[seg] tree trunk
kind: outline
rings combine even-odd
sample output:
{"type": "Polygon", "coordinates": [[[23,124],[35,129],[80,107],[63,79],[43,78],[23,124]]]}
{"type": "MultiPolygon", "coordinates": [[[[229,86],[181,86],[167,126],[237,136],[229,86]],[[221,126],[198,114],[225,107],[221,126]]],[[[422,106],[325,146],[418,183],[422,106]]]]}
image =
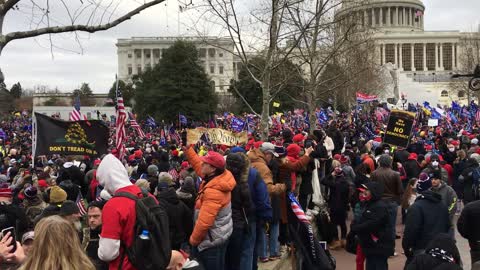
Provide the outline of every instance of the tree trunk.
{"type": "Polygon", "coordinates": [[[269,129],[269,117],[270,113],[269,109],[270,101],[270,89],[269,85],[270,76],[268,76],[268,79],[264,80],[263,84],[262,93],[262,110],[260,127],[261,137],[262,140],[265,141],[268,139],[269,129]]]}

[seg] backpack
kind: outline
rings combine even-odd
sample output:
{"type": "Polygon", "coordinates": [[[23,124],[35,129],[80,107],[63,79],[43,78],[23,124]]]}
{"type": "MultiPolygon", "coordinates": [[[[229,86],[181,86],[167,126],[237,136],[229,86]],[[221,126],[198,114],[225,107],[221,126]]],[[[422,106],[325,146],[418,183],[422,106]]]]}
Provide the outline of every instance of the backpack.
{"type": "Polygon", "coordinates": [[[476,167],[472,172],[472,187],[473,197],[475,200],[479,200],[480,198],[480,167],[476,167]]]}
{"type": "MultiPolygon", "coordinates": [[[[171,247],[169,235],[169,223],[167,214],[158,204],[153,197],[151,197],[146,193],[142,193],[143,197],[139,198],[131,193],[124,192],[116,193],[114,197],[124,197],[135,201],[136,219],[134,229],[134,237],[132,246],[128,248],[124,246],[124,251],[121,258],[121,263],[126,253],[131,264],[138,270],[150,270],[165,269],[169,264],[171,256],[171,247]],[[144,240],[140,238],[143,230],[148,230],[150,239],[144,240]]],[[[120,263],[120,270],[124,264],[120,263]]]]}

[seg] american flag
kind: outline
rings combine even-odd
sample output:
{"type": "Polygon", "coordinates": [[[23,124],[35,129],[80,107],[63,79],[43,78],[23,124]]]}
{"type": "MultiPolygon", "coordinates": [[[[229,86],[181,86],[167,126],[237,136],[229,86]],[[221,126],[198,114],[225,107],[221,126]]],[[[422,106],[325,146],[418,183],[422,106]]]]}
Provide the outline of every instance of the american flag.
{"type": "Polygon", "coordinates": [[[95,201],[102,201],[103,199],[101,197],[101,192],[103,189],[99,184],[96,188],[95,201]]]}
{"type": "Polygon", "coordinates": [[[80,111],[80,100],[79,96],[76,96],[74,100],[74,107],[72,111],[72,112],[69,113],[69,119],[70,121],[74,121],[87,120],[87,119],[86,115],[82,114],[80,111]]]}
{"type": "Polygon", "coordinates": [[[302,223],[305,223],[310,224],[310,222],[307,218],[304,211],[303,211],[301,207],[295,198],[294,194],[290,192],[288,195],[291,201],[291,207],[293,212],[302,223]]]}
{"type": "Polygon", "coordinates": [[[129,112],[128,114],[129,116],[131,128],[132,126],[136,131],[139,137],[141,138],[145,138],[145,134],[138,123],[137,122],[133,113],[129,112]]]}
{"type": "Polygon", "coordinates": [[[126,151],[124,144],[124,142],[126,139],[126,132],[125,128],[126,114],[125,108],[121,91],[118,86],[118,80],[117,78],[116,89],[117,108],[116,115],[116,146],[118,153],[118,157],[121,161],[125,155],[126,151]]]}
{"type": "Polygon", "coordinates": [[[182,140],[180,135],[176,131],[174,126],[172,126],[169,130],[169,135],[171,140],[175,140],[176,142],[176,144],[180,145],[182,144],[182,140]]]}
{"type": "Polygon", "coordinates": [[[179,177],[180,176],[176,169],[175,168],[171,168],[168,172],[172,177],[174,181],[175,180],[176,181],[179,177]]]}
{"type": "Polygon", "coordinates": [[[86,215],[87,211],[83,197],[81,193],[82,192],[79,192],[76,199],[76,204],[79,209],[80,212],[79,212],[81,216],[82,216],[86,215]]]}
{"type": "Polygon", "coordinates": [[[480,123],[480,110],[477,110],[476,114],[475,115],[475,119],[476,123],[480,123]]]}

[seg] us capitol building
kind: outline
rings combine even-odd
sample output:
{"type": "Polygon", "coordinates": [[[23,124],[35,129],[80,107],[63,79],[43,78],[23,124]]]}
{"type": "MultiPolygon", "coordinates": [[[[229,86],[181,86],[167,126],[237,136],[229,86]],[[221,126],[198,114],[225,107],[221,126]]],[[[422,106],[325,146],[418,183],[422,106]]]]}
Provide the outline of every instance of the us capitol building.
{"type": "Polygon", "coordinates": [[[396,81],[399,90],[395,93],[387,93],[382,96],[386,98],[394,94],[398,100],[403,92],[408,102],[419,103],[427,101],[434,105],[439,104],[451,104],[451,100],[459,100],[463,103],[467,103],[467,92],[460,87],[452,87],[451,76],[456,73],[473,72],[467,65],[480,64],[478,61],[480,53],[480,32],[469,33],[456,30],[434,31],[425,31],[424,24],[426,13],[425,7],[421,0],[371,0],[364,4],[360,5],[354,1],[343,5],[336,13],[336,18],[344,18],[348,20],[356,20],[357,24],[374,29],[373,38],[376,44],[375,53],[379,65],[389,67],[397,73],[390,81],[396,81]]]}

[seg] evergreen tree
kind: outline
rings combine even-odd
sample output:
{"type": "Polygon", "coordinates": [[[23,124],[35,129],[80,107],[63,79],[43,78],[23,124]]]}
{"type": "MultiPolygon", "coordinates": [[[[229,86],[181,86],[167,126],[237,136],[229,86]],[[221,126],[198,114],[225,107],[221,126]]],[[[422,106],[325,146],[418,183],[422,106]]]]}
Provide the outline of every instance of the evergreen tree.
{"type": "Polygon", "coordinates": [[[20,83],[18,82],[12,86],[10,90],[10,94],[16,99],[20,98],[22,95],[22,87],[20,83]]]}
{"type": "Polygon", "coordinates": [[[161,60],[152,70],[148,70],[141,74],[135,86],[135,109],[142,116],[150,115],[159,120],[176,121],[179,113],[183,114],[195,120],[207,120],[215,112],[218,102],[218,98],[214,90],[209,83],[209,79],[203,68],[198,62],[198,55],[196,47],[191,43],[183,41],[177,41],[170,48],[165,51],[161,60]]]}
{"type": "MultiPolygon", "coordinates": [[[[121,80],[118,81],[118,86],[121,91],[125,106],[132,106],[131,102],[134,97],[135,91],[134,86],[133,88],[134,83],[127,83],[121,80]]],[[[116,88],[116,82],[114,82],[108,93],[108,97],[114,101],[113,105],[117,104],[116,103],[116,92],[115,94],[116,88]]],[[[134,81],[136,81],[136,78],[133,78],[134,81]]]]}
{"type": "Polygon", "coordinates": [[[79,96],[81,105],[84,106],[90,106],[95,104],[95,101],[92,99],[93,93],[88,83],[82,83],[79,89],[75,89],[73,92],[73,97],[79,96]]]}
{"type": "MultiPolygon", "coordinates": [[[[272,85],[272,98],[270,108],[271,111],[280,111],[291,110],[295,108],[303,108],[303,104],[292,99],[294,98],[304,102],[303,93],[304,80],[299,72],[300,68],[290,61],[284,61],[273,70],[272,77],[272,81],[277,83],[272,85]],[[274,108],[272,102],[280,103],[280,108],[274,108]]],[[[238,80],[232,82],[228,91],[238,98],[241,105],[238,113],[247,112],[251,112],[250,108],[246,105],[244,101],[239,98],[241,94],[256,113],[260,113],[262,108],[262,90],[259,83],[253,80],[245,67],[242,67],[239,72],[238,80]]],[[[265,63],[265,59],[259,56],[251,59],[248,65],[258,79],[265,63]]]]}

